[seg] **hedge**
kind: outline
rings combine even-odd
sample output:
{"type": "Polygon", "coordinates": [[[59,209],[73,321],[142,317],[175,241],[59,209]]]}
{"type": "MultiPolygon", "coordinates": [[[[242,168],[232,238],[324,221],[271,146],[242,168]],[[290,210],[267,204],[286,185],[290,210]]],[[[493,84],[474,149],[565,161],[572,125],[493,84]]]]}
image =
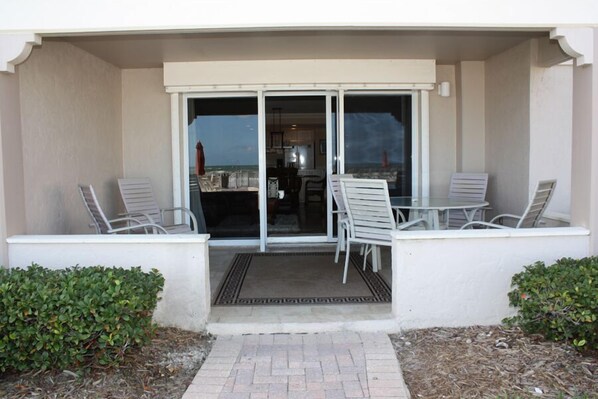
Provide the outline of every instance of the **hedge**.
{"type": "Polygon", "coordinates": [[[562,258],[553,265],[547,267],[543,262],[538,262],[532,265],[526,266],[524,271],[513,276],[512,281],[513,289],[508,295],[511,305],[518,308],[518,313],[515,317],[504,319],[505,323],[518,325],[525,331],[529,333],[538,333],[550,340],[568,342],[579,348],[598,349],[598,257],[589,257],[581,259],[562,258]]]}
{"type": "Polygon", "coordinates": [[[78,367],[98,363],[102,365],[113,365],[119,363],[128,349],[148,342],[154,330],[151,319],[164,283],[162,275],[156,270],[147,273],[138,268],[77,267],[61,270],[49,270],[35,264],[25,269],[0,269],[0,371],[78,367]]]}

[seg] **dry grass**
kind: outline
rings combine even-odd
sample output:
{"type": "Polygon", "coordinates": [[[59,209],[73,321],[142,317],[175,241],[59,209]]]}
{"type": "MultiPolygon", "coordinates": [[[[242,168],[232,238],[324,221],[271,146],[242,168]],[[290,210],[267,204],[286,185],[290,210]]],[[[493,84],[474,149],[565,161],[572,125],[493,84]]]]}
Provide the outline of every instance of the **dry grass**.
{"type": "Polygon", "coordinates": [[[442,328],[409,331],[391,337],[399,359],[405,379],[413,398],[529,398],[598,398],[598,361],[596,353],[581,354],[571,347],[563,344],[548,342],[537,336],[526,336],[518,328],[509,329],[496,326],[494,327],[442,328]]]}

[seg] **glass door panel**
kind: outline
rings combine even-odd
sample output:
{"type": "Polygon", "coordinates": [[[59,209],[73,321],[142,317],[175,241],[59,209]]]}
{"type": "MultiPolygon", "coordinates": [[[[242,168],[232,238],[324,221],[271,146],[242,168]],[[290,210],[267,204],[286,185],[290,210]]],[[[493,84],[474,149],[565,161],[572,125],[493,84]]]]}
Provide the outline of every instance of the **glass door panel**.
{"type": "Polygon", "coordinates": [[[256,97],[241,97],[209,98],[189,98],[188,103],[188,123],[190,202],[191,209],[195,215],[204,217],[208,233],[214,238],[259,238],[260,234],[258,193],[259,187],[258,171],[259,167],[258,138],[258,106],[256,97]]]}
{"type": "Polygon", "coordinates": [[[325,235],[327,226],[326,177],[327,158],[326,153],[326,97],[322,95],[269,95],[265,97],[266,145],[266,162],[267,212],[267,237],[315,236],[325,235]]]}
{"type": "Polygon", "coordinates": [[[411,173],[412,169],[411,156],[411,95],[375,95],[346,95],[344,99],[344,145],[345,173],[352,173],[355,177],[385,179],[388,183],[389,191],[391,196],[411,196],[411,173]]]}

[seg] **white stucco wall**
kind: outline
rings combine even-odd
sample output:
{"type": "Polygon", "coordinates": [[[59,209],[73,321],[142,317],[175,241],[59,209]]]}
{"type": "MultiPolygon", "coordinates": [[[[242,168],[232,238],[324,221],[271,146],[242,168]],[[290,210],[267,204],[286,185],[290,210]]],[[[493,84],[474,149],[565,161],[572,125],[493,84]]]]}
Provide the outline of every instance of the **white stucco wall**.
{"type": "Polygon", "coordinates": [[[536,261],[543,261],[548,265],[563,257],[581,258],[589,255],[590,231],[580,228],[547,228],[535,229],[444,231],[406,231],[394,233],[392,247],[392,270],[393,314],[402,329],[500,324],[502,319],[514,314],[515,309],[509,306],[507,293],[511,290],[511,277],[536,261]]]}
{"type": "Polygon", "coordinates": [[[486,171],[485,158],[485,66],[483,61],[464,61],[456,64],[457,122],[457,144],[456,159],[458,172],[482,172],[486,171]]]}
{"type": "Polygon", "coordinates": [[[530,120],[529,116],[530,104],[530,74],[531,42],[527,41],[487,60],[485,67],[485,99],[486,111],[485,148],[486,170],[489,174],[488,198],[494,213],[507,213],[520,214],[524,209],[529,199],[529,180],[530,120]]]}
{"type": "Polygon", "coordinates": [[[430,91],[429,101],[430,107],[430,195],[435,196],[447,196],[451,174],[456,171],[456,130],[457,126],[456,113],[456,101],[458,94],[455,89],[455,67],[452,65],[438,65],[436,68],[436,81],[439,82],[449,81],[451,92],[449,97],[440,97],[437,90],[430,91]]]}
{"type": "Polygon", "coordinates": [[[78,183],[91,183],[95,188],[102,206],[108,215],[115,216],[118,206],[116,179],[122,174],[121,133],[121,77],[119,69],[67,43],[46,41],[42,47],[35,48],[27,61],[19,66],[24,172],[26,223],[28,234],[49,234],[90,233],[89,219],[77,189],[78,183]]]}
{"type": "Polygon", "coordinates": [[[124,176],[129,178],[142,177],[150,177],[154,192],[160,207],[169,207],[173,205],[172,182],[170,104],[170,95],[165,92],[163,77],[163,69],[127,69],[122,71],[123,154],[124,170],[124,176]]]}
{"type": "Polygon", "coordinates": [[[537,66],[534,53],[534,61],[531,68],[530,136],[529,189],[532,193],[538,180],[557,178],[557,187],[547,211],[565,215],[570,215],[572,143],[572,83],[573,65],[559,65],[548,68],[537,66]]]}
{"type": "Polygon", "coordinates": [[[154,321],[162,326],[171,326],[194,331],[204,330],[210,310],[210,297],[209,260],[208,235],[78,235],[56,236],[46,236],[13,236],[8,239],[9,251],[9,264],[10,268],[30,266],[33,262],[50,269],[60,269],[76,266],[82,267],[100,265],[108,267],[121,267],[126,268],[139,266],[145,271],[157,268],[165,278],[165,282],[161,297],[154,314],[154,321]]]}

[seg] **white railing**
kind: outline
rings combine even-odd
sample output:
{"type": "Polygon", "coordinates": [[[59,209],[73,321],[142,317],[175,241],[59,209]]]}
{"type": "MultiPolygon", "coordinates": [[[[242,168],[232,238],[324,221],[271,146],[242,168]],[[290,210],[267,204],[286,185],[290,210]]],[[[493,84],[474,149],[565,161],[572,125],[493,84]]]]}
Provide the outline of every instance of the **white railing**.
{"type": "Polygon", "coordinates": [[[163,326],[171,326],[194,331],[200,331],[205,329],[210,309],[210,292],[208,235],[70,235],[16,236],[8,238],[9,268],[25,267],[35,263],[47,268],[60,269],[77,265],[82,266],[132,267],[139,266],[144,270],[158,269],[165,278],[165,285],[154,315],[154,321],[163,326]]]}

